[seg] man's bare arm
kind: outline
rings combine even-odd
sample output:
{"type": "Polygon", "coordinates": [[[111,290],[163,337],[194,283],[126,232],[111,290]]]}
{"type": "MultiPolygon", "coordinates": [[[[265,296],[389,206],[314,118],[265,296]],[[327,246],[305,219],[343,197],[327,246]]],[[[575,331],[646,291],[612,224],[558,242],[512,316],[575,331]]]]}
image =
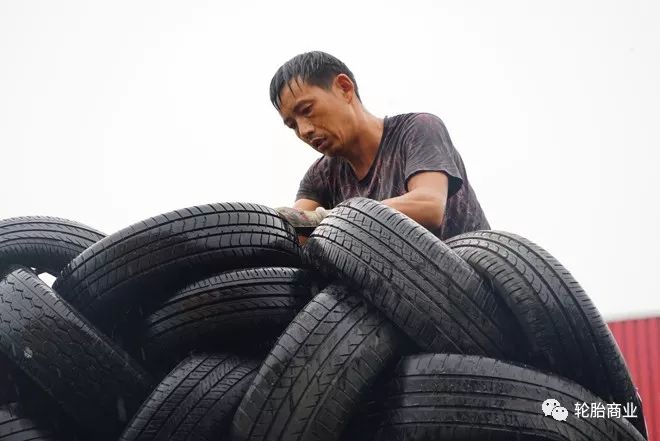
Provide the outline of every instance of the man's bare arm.
{"type": "Polygon", "coordinates": [[[408,187],[409,191],[405,194],[400,196],[388,199],[382,201],[382,203],[396,209],[414,220],[428,229],[434,229],[439,228],[444,220],[448,191],[448,178],[446,174],[442,172],[421,172],[411,177],[408,182],[408,187]]]}

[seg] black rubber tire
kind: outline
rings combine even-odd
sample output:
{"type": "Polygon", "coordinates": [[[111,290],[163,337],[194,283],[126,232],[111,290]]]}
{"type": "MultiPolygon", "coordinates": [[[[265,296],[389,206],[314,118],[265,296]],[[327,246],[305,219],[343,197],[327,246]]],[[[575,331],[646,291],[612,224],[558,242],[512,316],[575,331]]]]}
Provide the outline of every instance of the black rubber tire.
{"type": "Polygon", "coordinates": [[[232,437],[234,441],[278,440],[297,441],[310,440],[329,441],[338,439],[348,419],[377,375],[400,354],[405,344],[405,338],[386,318],[359,296],[351,294],[343,287],[334,284],[327,287],[305,306],[281,336],[262,365],[255,379],[240,404],[234,419],[232,437]]]}
{"type": "Polygon", "coordinates": [[[96,243],[73,260],[63,271],[52,287],[107,333],[113,322],[122,321],[126,312],[132,309],[152,309],[162,300],[189,283],[219,272],[232,269],[259,266],[300,266],[300,251],[294,229],[273,209],[255,204],[217,203],[169,212],[134,224],[115,233],[96,243]]]}
{"type": "Polygon", "coordinates": [[[28,268],[13,265],[0,271],[0,350],[24,373],[59,404],[60,408],[64,410],[82,426],[94,431],[99,438],[116,436],[147,395],[153,382],[135,361],[83,318],[28,268]]]}
{"type": "Polygon", "coordinates": [[[51,430],[43,426],[38,422],[26,415],[24,411],[18,403],[14,402],[0,405],[0,441],[57,441],[51,430]]]}
{"type": "Polygon", "coordinates": [[[2,358],[6,360],[2,368],[11,373],[9,380],[12,390],[9,396],[4,396],[0,403],[5,404],[14,404],[17,410],[16,414],[28,419],[41,430],[50,434],[55,438],[70,441],[81,441],[89,439],[90,433],[86,433],[69,415],[62,411],[56,401],[42,390],[23,372],[2,354],[2,358]]]}
{"type": "Polygon", "coordinates": [[[466,353],[493,356],[498,358],[524,360],[527,354],[518,337],[519,332],[514,318],[502,302],[492,292],[489,285],[462,259],[429,231],[403,214],[381,203],[366,198],[354,198],[337,205],[314,231],[303,248],[306,261],[325,275],[338,277],[354,286],[362,288],[361,293],[398,326],[425,351],[466,353]]]}
{"type": "MultiPolygon", "coordinates": [[[[62,269],[75,257],[97,241],[106,236],[97,230],[83,224],[62,218],[42,216],[25,216],[0,220],[0,267],[15,264],[35,268],[38,275],[45,272],[57,277],[62,269]]],[[[3,377],[0,381],[0,397],[8,397],[14,395],[14,385],[3,377]]],[[[14,367],[10,365],[5,368],[0,365],[0,372],[6,373],[10,378],[13,374],[14,367]]],[[[0,354],[0,364],[7,364],[4,356],[0,354]]],[[[9,398],[0,402],[10,402],[9,398]]]]}
{"type": "Polygon", "coordinates": [[[46,272],[56,277],[67,264],[79,254],[96,242],[104,238],[105,234],[83,224],[62,218],[42,216],[26,216],[0,220],[0,267],[12,263],[37,269],[37,273],[46,272]]]}
{"type": "Polygon", "coordinates": [[[209,441],[226,440],[233,416],[239,403],[257,372],[259,365],[257,361],[227,354],[201,354],[187,358],[175,367],[146,400],[127,427],[121,437],[121,441],[209,441]]]}
{"type": "Polygon", "coordinates": [[[457,354],[421,354],[403,358],[376,398],[375,412],[368,416],[356,439],[372,439],[376,441],[455,441],[472,440],[507,441],[511,440],[616,441],[643,441],[643,437],[626,418],[577,418],[574,413],[575,405],[582,403],[606,403],[578,384],[567,379],[520,364],[509,363],[486,357],[457,354]],[[545,416],[542,410],[542,402],[553,397],[569,412],[566,421],[555,420],[553,416],[545,416]]]}
{"type": "Polygon", "coordinates": [[[230,351],[234,353],[268,353],[276,339],[302,308],[319,290],[319,281],[315,274],[305,270],[282,267],[269,267],[230,271],[193,283],[179,291],[156,311],[144,320],[142,329],[137,335],[135,353],[140,352],[143,362],[153,369],[169,369],[181,359],[183,354],[188,354],[192,351],[230,351]]]}
{"type": "Polygon", "coordinates": [[[640,411],[640,418],[631,421],[642,434],[646,436],[642,405],[621,352],[608,326],[591,300],[567,269],[544,249],[527,239],[516,234],[500,231],[478,231],[463,234],[450,238],[446,243],[474,268],[481,276],[491,281],[497,294],[504,300],[517,318],[534,354],[535,365],[574,380],[608,402],[623,403],[632,402],[640,411]]]}
{"type": "Polygon", "coordinates": [[[11,362],[4,354],[0,353],[0,403],[8,403],[17,400],[17,393],[16,376],[20,375],[20,371],[17,371],[11,362]]]}

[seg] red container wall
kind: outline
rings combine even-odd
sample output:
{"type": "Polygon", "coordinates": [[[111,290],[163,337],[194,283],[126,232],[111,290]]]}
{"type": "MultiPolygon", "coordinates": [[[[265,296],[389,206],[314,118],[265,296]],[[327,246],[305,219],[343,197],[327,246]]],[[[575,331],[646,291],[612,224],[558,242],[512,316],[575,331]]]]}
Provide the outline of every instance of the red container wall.
{"type": "Polygon", "coordinates": [[[660,316],[655,318],[628,320],[608,322],[608,324],[623,354],[635,384],[638,388],[641,396],[649,437],[649,441],[660,441],[660,316]]]}

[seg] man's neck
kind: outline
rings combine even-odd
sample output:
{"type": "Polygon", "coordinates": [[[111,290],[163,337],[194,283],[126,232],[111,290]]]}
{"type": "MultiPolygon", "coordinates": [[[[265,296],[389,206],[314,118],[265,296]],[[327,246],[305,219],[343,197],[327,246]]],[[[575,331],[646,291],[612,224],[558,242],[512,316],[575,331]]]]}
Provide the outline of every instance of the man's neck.
{"type": "Polygon", "coordinates": [[[384,120],[373,115],[365,111],[364,118],[353,146],[348,149],[348,154],[344,157],[349,163],[355,175],[359,179],[363,179],[368,173],[371,166],[377,155],[383,133],[383,126],[384,120]]]}

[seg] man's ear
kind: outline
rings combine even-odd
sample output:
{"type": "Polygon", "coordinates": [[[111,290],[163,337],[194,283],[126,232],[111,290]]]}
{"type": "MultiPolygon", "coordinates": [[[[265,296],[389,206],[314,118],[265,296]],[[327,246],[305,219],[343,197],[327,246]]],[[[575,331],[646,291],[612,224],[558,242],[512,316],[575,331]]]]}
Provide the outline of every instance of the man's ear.
{"type": "Polygon", "coordinates": [[[337,88],[342,97],[344,97],[348,102],[352,101],[354,94],[354,85],[352,81],[346,74],[340,73],[335,77],[334,84],[337,88]]]}

